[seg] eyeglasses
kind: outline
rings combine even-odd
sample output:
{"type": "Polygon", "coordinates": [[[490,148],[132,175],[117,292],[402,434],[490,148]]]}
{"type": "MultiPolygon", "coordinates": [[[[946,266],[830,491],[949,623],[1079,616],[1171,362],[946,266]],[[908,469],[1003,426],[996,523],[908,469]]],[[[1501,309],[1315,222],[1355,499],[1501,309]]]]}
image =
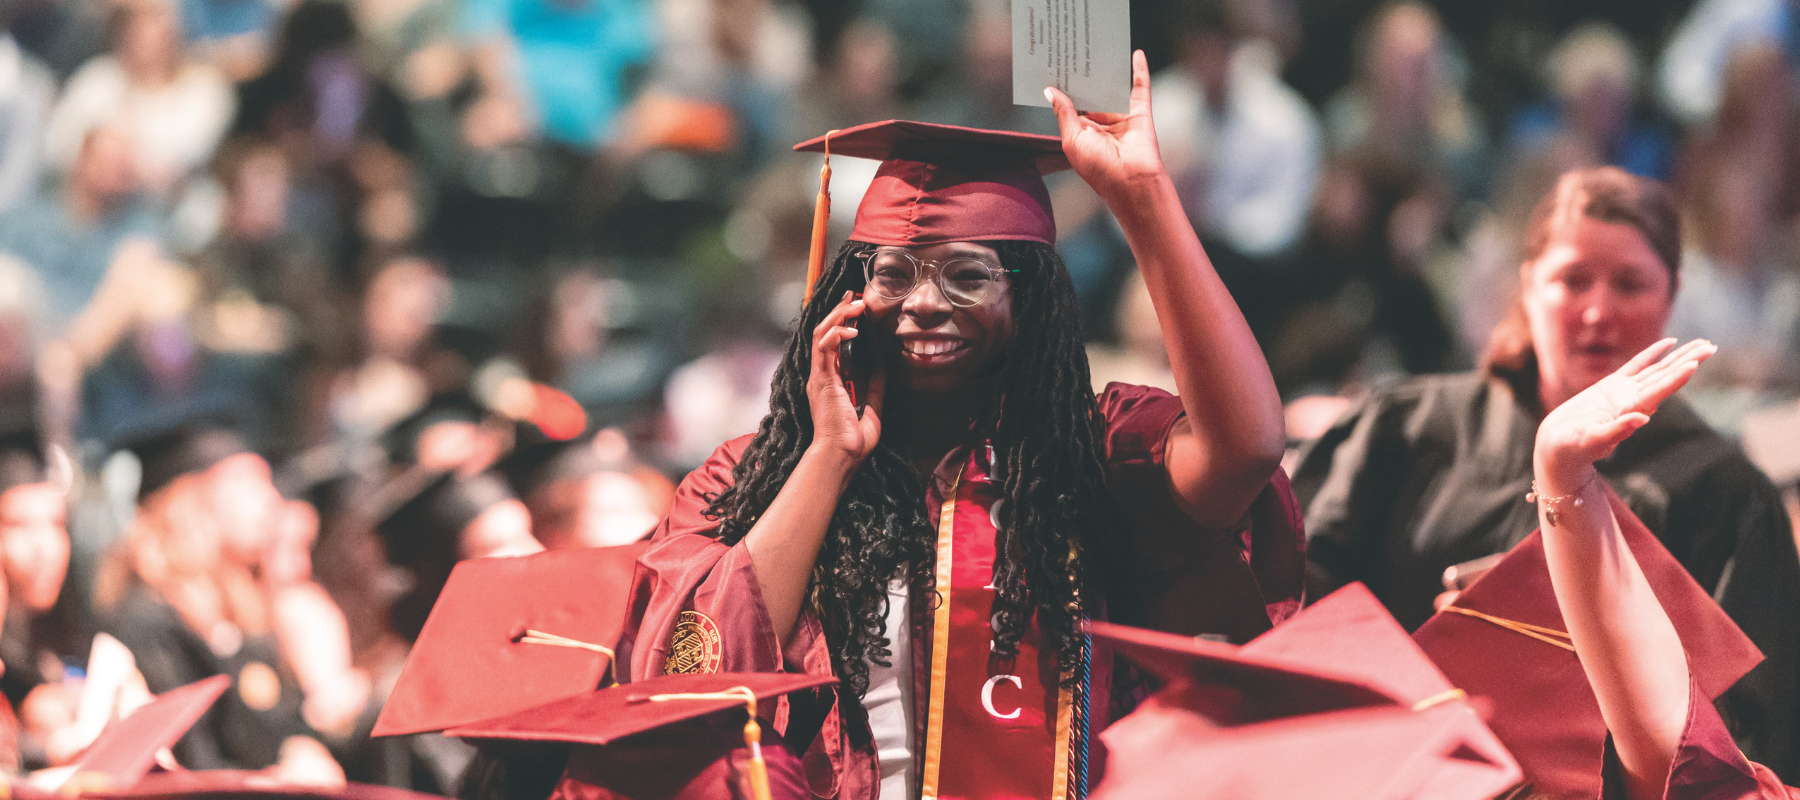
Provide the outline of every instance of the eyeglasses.
{"type": "Polygon", "coordinates": [[[903,248],[884,247],[864,254],[867,289],[885,300],[898,301],[910,295],[927,272],[935,268],[935,280],[940,291],[949,302],[958,307],[970,307],[995,301],[1004,290],[1002,276],[1018,272],[979,259],[965,257],[939,261],[920,260],[903,248]]]}

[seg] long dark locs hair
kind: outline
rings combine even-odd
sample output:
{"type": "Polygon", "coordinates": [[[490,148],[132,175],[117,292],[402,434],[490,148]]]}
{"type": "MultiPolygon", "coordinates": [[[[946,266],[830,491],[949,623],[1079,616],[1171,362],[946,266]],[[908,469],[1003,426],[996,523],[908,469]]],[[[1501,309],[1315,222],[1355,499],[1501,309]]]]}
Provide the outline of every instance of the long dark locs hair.
{"type": "MultiPolygon", "coordinates": [[[[1105,545],[1116,502],[1106,485],[1102,461],[1103,422],[1092,391],[1073,286],[1059,257],[1047,244],[995,241],[992,245],[1012,274],[1013,334],[1001,368],[998,422],[989,437],[1004,501],[999,516],[1001,539],[994,576],[996,652],[1013,656],[1034,612],[1065,676],[1072,673],[1081,655],[1080,621],[1096,580],[1112,584],[1117,547],[1105,545]]],[[[905,457],[885,436],[849,483],[832,518],[812,576],[812,592],[843,685],[859,700],[868,688],[870,660],[890,666],[885,622],[889,582],[904,568],[913,592],[935,590],[936,523],[926,507],[924,486],[905,457]]],[[[815,289],[774,378],[770,410],[733,471],[733,485],[714,497],[706,513],[719,521],[716,536],[730,545],[742,540],[785,483],[814,435],[807,395],[813,330],[848,291],[863,290],[862,255],[873,246],[848,241],[815,289]]]]}

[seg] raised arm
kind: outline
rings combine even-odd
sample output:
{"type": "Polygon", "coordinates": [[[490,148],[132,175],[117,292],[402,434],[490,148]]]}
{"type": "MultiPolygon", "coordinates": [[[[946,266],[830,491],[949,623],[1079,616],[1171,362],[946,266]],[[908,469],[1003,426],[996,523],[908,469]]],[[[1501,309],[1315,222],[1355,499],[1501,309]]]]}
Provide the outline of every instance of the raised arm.
{"type": "Polygon", "coordinates": [[[1669,353],[1676,340],[1669,339],[1652,346],[1614,373],[1554,409],[1540,426],[1533,455],[1544,549],[1555,593],[1569,633],[1612,736],[1624,774],[1627,794],[1633,800],[1661,799],[1688,715],[1690,685],[1686,653],[1673,625],[1624,540],[1593,466],[1653,415],[1658,405],[1679,389],[1716,347],[1700,339],[1669,353]]]}
{"type": "Polygon", "coordinates": [[[1228,527],[1239,523],[1278,465],[1286,442],[1279,396],[1266,361],[1245,320],[1203,250],[1160,157],[1152,124],[1149,70],[1142,51],[1133,54],[1133,80],[1129,113],[1078,115],[1068,97],[1056,89],[1046,89],[1058,118],[1065,151],[1075,169],[1096,191],[1120,223],[1152,297],[1186,414],[1171,435],[1165,459],[1171,480],[1189,515],[1211,527],[1228,527]]]}

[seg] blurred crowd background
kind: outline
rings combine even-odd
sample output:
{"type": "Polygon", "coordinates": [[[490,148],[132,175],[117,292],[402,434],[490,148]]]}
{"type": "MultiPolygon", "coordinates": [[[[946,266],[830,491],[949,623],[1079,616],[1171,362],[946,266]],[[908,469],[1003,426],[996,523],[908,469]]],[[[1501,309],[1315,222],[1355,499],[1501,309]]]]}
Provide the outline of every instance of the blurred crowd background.
{"type": "MultiPolygon", "coordinates": [[[[126,642],[151,692],[220,671],[240,678],[206,742],[176,752],[185,765],[340,771],[350,778],[449,793],[468,753],[441,736],[370,741],[367,729],[451,563],[470,556],[631,542],[651,530],[677,481],[722,441],[754,429],[801,296],[819,160],[787,149],[827,130],[891,117],[1054,134],[1049,110],[1011,105],[1009,9],[1005,0],[4,0],[0,23],[0,487],[51,485],[56,493],[0,503],[8,594],[0,684],[19,719],[8,770],[56,765],[93,733],[80,691],[97,630],[126,642]]],[[[1799,3],[1788,0],[1135,0],[1131,30],[1152,64],[1159,140],[1194,225],[1261,342],[1286,399],[1340,396],[1385,375],[1467,369],[1512,303],[1524,217],[1561,171],[1601,163],[1670,182],[1683,200],[1687,243],[1671,335],[1710,337],[1722,350],[1685,395],[1723,432],[1800,397],[1799,3]]],[[[1150,303],[1118,229],[1089,189],[1067,173],[1050,178],[1064,254],[1083,305],[1096,385],[1118,379],[1174,388],[1150,303]]],[[[876,164],[835,161],[833,241],[841,241],[876,164]]]]}

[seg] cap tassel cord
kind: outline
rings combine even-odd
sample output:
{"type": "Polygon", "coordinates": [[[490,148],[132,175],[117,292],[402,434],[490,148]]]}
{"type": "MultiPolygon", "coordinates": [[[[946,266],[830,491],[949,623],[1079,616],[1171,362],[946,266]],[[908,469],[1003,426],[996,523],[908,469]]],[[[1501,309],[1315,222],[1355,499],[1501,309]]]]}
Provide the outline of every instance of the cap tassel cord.
{"type": "Polygon", "coordinates": [[[812,293],[823,271],[830,212],[829,182],[831,177],[830,156],[830,137],[840,131],[834,129],[827,132],[824,140],[825,160],[820,173],[820,186],[815,202],[815,211],[803,304],[809,303],[812,293]]]}
{"type": "Polygon", "coordinates": [[[611,665],[616,663],[616,655],[613,649],[600,645],[531,629],[527,629],[516,641],[523,644],[534,644],[583,649],[606,655],[609,661],[609,678],[605,686],[610,687],[617,682],[611,678],[611,665]]]}
{"type": "Polygon", "coordinates": [[[767,769],[760,747],[761,730],[757,715],[757,700],[753,690],[746,686],[736,686],[722,691],[701,693],[676,693],[652,695],[647,698],[650,702],[661,702],[677,700],[736,700],[744,702],[749,717],[744,727],[744,740],[751,753],[749,773],[753,800],[771,800],[771,793],[767,769]]]}
{"type": "Polygon", "coordinates": [[[1483,620],[1498,626],[1572,652],[1576,652],[1568,633],[1554,629],[1506,619],[1470,609],[1448,604],[1442,610],[1483,620]]]}
{"type": "Polygon", "coordinates": [[[1421,712],[1443,704],[1467,699],[1467,693],[1459,688],[1453,688],[1440,693],[1420,700],[1413,704],[1410,710],[1414,712],[1421,712]]]}

